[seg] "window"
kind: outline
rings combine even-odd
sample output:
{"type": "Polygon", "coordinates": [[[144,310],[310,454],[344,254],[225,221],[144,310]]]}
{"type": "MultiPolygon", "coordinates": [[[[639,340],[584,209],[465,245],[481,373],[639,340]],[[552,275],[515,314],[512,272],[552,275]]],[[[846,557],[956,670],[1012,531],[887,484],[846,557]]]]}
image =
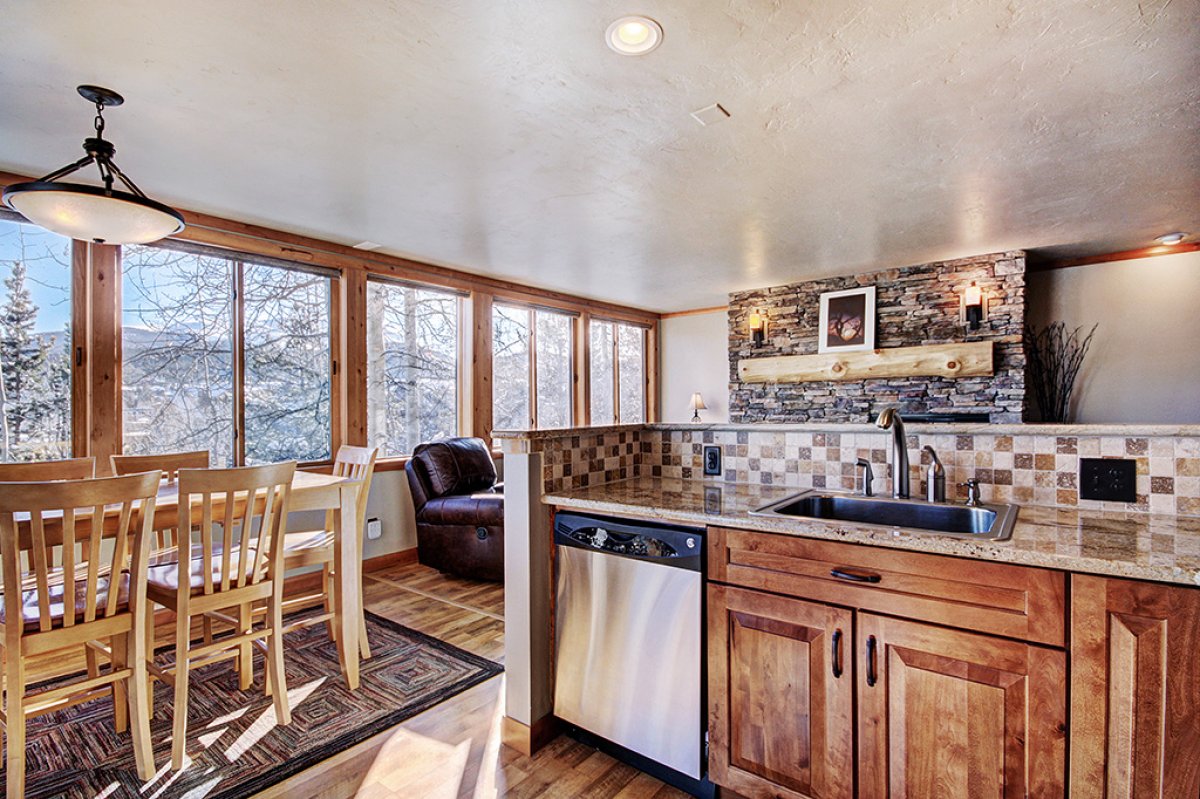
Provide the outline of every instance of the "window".
{"type": "Polygon", "coordinates": [[[500,430],[525,430],[535,426],[531,404],[532,354],[532,329],[529,309],[508,307],[496,304],[493,309],[493,428],[500,430]]]}
{"type": "Polygon", "coordinates": [[[495,304],[493,310],[493,427],[500,430],[541,429],[570,426],[573,420],[572,373],[573,316],[546,310],[495,304]]]}
{"type": "Polygon", "coordinates": [[[644,422],[646,418],[646,363],[645,358],[646,330],[640,326],[593,319],[590,334],[590,358],[591,362],[590,385],[591,423],[598,426],[613,424],[631,424],[644,422]]]}
{"type": "Polygon", "coordinates": [[[319,461],[332,458],[330,408],[331,391],[330,278],[320,274],[257,264],[243,265],[245,464],[257,464],[288,460],[319,461]]]}
{"type": "Polygon", "coordinates": [[[645,340],[646,332],[644,328],[625,324],[617,324],[617,394],[619,398],[619,421],[623,424],[643,423],[646,419],[645,396],[645,340]]]}
{"type": "Polygon", "coordinates": [[[331,456],[331,363],[330,312],[331,278],[327,275],[272,265],[245,262],[218,254],[147,246],[123,247],[122,328],[124,450],[132,454],[208,449],[214,466],[289,460],[317,461],[331,456]]]}
{"type": "Polygon", "coordinates": [[[458,434],[459,336],[460,300],[454,293],[396,283],[372,280],[367,283],[367,386],[368,442],[386,456],[408,455],[419,443],[458,434]]]}
{"type": "Polygon", "coordinates": [[[29,224],[18,222],[5,215],[0,217],[0,408],[0,461],[25,461],[63,458],[71,456],[71,365],[72,341],[71,327],[72,241],[29,224]]]}
{"type": "Polygon", "coordinates": [[[569,315],[538,310],[534,314],[536,322],[535,352],[536,356],[536,427],[543,429],[570,427],[573,421],[572,373],[573,325],[574,319],[569,315]]]}

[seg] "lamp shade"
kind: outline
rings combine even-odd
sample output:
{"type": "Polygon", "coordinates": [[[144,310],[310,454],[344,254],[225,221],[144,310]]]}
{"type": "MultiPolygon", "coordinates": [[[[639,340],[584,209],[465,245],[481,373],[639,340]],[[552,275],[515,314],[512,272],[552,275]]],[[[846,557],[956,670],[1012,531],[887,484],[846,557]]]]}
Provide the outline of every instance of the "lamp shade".
{"type": "Polygon", "coordinates": [[[139,244],[157,241],[184,229],[184,220],[180,214],[164,204],[131,193],[80,184],[46,181],[34,181],[10,185],[3,191],[3,203],[33,223],[63,236],[105,244],[139,244]]]}
{"type": "Polygon", "coordinates": [[[707,408],[702,398],[701,394],[697,392],[692,395],[689,407],[693,411],[705,409],[707,408]]]}

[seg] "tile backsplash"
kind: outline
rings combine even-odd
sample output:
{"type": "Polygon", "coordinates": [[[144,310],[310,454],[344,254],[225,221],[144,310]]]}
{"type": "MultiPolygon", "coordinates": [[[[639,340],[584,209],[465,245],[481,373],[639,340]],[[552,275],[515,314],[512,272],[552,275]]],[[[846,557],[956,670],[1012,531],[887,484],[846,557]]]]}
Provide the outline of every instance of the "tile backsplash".
{"type": "MultiPolygon", "coordinates": [[[[1005,425],[996,432],[957,432],[953,426],[920,430],[907,435],[913,496],[923,496],[926,458],[921,448],[931,445],[946,469],[947,498],[965,498],[965,491],[957,485],[972,477],[979,480],[984,501],[1200,516],[1200,434],[1121,434],[1119,428],[1097,428],[1097,432],[1062,434],[1038,425],[1005,425]],[[1133,459],[1137,469],[1136,502],[1129,504],[1079,499],[1079,458],[1114,457],[1133,459]]],[[[875,494],[884,496],[891,492],[890,433],[850,425],[819,430],[780,426],[693,427],[685,425],[649,425],[512,435],[504,440],[505,452],[541,452],[544,456],[544,491],[554,493],[640,476],[783,485],[804,488],[860,490],[854,464],[861,457],[873,463],[875,494]],[[724,473],[716,477],[703,476],[703,446],[721,446],[724,473]]]]}
{"type": "MultiPolygon", "coordinates": [[[[946,469],[947,498],[965,498],[965,490],[958,485],[973,477],[979,480],[984,501],[1100,509],[1107,508],[1200,516],[1200,436],[1038,435],[1032,425],[1030,434],[991,434],[917,433],[907,435],[912,495],[923,496],[925,472],[929,459],[922,448],[931,445],[946,469]],[[1134,460],[1137,468],[1136,503],[1118,503],[1079,499],[1079,458],[1118,457],[1134,460]]],[[[885,495],[891,492],[890,434],[866,432],[790,432],[714,430],[698,431],[661,429],[649,438],[649,452],[643,456],[640,475],[786,485],[801,488],[862,489],[853,464],[861,457],[873,463],[875,494],[885,495]],[[702,465],[703,446],[714,444],[722,448],[724,472],[720,477],[704,477],[702,465]]]]}

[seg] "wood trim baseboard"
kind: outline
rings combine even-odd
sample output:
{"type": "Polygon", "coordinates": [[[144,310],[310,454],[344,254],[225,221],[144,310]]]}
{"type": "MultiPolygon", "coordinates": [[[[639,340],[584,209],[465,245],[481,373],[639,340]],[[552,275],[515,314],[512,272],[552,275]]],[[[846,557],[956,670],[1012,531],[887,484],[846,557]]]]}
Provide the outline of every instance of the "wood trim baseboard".
{"type": "Polygon", "coordinates": [[[502,718],[501,738],[502,743],[526,756],[531,756],[556,738],[562,730],[562,722],[551,713],[536,721],[529,726],[506,715],[502,718]]]}

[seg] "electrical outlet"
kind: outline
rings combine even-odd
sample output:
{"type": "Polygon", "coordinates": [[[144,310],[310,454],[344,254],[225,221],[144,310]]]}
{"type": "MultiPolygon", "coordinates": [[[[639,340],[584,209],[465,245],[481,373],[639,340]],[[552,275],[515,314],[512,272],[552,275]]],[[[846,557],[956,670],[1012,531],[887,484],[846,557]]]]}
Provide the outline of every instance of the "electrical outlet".
{"type": "Polygon", "coordinates": [[[706,475],[720,475],[722,472],[721,457],[721,448],[718,446],[705,446],[703,449],[703,473],[706,475]]]}
{"type": "Polygon", "coordinates": [[[1136,502],[1136,462],[1131,459],[1109,458],[1080,458],[1079,495],[1080,499],[1124,502],[1136,502]]]}
{"type": "Polygon", "coordinates": [[[374,540],[380,538],[382,534],[382,528],[381,521],[377,518],[372,518],[367,521],[366,535],[368,539],[374,540]]]}

